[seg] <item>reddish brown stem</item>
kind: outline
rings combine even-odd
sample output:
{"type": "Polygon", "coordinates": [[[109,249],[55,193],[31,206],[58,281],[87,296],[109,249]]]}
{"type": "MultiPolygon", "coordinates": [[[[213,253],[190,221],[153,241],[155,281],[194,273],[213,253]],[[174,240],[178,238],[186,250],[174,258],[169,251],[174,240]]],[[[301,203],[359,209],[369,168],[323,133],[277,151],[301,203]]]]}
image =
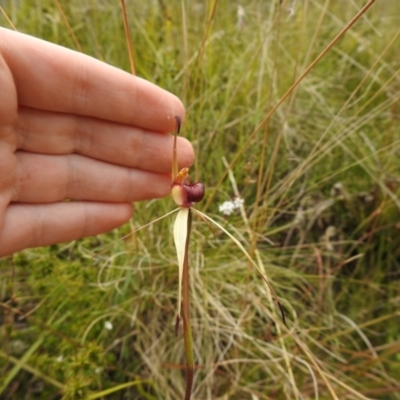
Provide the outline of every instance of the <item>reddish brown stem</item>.
{"type": "Polygon", "coordinates": [[[189,253],[189,247],[192,218],[192,213],[189,209],[188,222],[188,231],[185,247],[185,254],[182,278],[182,314],[184,338],[186,361],[186,383],[185,400],[190,400],[191,396],[194,374],[193,342],[190,321],[190,311],[189,292],[190,288],[189,277],[189,265],[188,261],[189,253]]]}
{"type": "Polygon", "coordinates": [[[131,70],[132,75],[135,75],[135,67],[133,54],[132,49],[132,45],[131,36],[130,34],[128,22],[126,9],[125,4],[125,0],[120,0],[123,15],[123,19],[126,38],[128,52],[131,70]]]}

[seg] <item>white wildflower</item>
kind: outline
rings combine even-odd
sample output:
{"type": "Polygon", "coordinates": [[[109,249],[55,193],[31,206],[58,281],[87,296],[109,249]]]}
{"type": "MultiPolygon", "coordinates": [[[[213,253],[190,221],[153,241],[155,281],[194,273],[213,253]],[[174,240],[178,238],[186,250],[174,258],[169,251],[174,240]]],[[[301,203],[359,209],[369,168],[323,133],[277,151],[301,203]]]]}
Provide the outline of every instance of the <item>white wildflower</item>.
{"type": "Polygon", "coordinates": [[[63,355],[59,355],[56,359],[57,362],[61,363],[63,360],[63,355]]]}
{"type": "Polygon", "coordinates": [[[244,199],[238,197],[233,200],[227,201],[226,201],[219,206],[219,211],[224,214],[228,215],[232,214],[235,210],[242,208],[241,207],[244,203],[244,199]]]}
{"type": "Polygon", "coordinates": [[[109,321],[105,321],[104,325],[104,329],[111,331],[113,328],[113,324],[109,321]]]}

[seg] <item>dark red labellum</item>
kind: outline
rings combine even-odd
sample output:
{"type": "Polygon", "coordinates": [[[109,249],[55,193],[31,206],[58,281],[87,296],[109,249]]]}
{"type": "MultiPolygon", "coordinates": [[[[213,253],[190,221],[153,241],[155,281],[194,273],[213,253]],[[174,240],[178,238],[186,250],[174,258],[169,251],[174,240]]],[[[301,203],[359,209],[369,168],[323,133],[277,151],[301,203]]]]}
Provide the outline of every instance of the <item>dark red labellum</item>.
{"type": "Polygon", "coordinates": [[[182,185],[187,194],[187,202],[190,203],[196,203],[200,201],[204,198],[205,192],[205,188],[203,183],[201,182],[196,182],[198,183],[188,184],[184,184],[182,185]]]}

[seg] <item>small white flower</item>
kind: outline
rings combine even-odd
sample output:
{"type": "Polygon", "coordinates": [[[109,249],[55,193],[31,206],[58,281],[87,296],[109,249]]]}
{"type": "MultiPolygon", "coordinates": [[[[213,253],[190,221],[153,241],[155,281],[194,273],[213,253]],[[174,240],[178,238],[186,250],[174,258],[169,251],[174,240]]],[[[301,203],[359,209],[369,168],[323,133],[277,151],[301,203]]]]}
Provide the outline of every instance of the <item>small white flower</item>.
{"type": "Polygon", "coordinates": [[[113,328],[113,324],[109,321],[105,321],[104,325],[104,329],[111,331],[113,328]]]}
{"type": "Polygon", "coordinates": [[[224,214],[226,215],[230,215],[234,210],[233,206],[233,202],[231,201],[226,201],[219,206],[219,211],[224,214]]]}
{"type": "Polygon", "coordinates": [[[56,359],[57,362],[61,363],[63,360],[63,355],[59,355],[56,359]]]}
{"type": "Polygon", "coordinates": [[[236,198],[235,198],[233,202],[234,204],[234,208],[237,209],[241,208],[244,203],[244,199],[243,199],[239,197],[238,197],[236,198]]]}
{"type": "Polygon", "coordinates": [[[233,200],[227,201],[226,201],[219,206],[219,211],[225,215],[229,215],[233,213],[236,209],[240,209],[241,207],[244,203],[244,199],[238,197],[233,200]]]}

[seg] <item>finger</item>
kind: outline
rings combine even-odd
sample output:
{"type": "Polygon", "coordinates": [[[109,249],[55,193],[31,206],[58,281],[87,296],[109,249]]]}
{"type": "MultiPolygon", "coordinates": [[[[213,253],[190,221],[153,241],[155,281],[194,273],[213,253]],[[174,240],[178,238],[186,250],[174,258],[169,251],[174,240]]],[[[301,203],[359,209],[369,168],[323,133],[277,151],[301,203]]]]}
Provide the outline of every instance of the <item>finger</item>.
{"type": "Polygon", "coordinates": [[[65,202],[56,204],[40,205],[31,205],[13,204],[8,207],[0,235],[0,257],[16,252],[25,248],[42,246],[69,241],[106,232],[128,221],[132,214],[132,206],[128,204],[111,204],[76,202],[65,202]]]}
{"type": "MultiPolygon", "coordinates": [[[[7,198],[6,203],[7,205],[12,194],[12,191],[15,180],[15,172],[17,165],[17,160],[15,154],[9,150],[7,145],[4,145],[4,143],[0,142],[0,198],[7,198]]],[[[2,202],[0,199],[0,211],[2,208],[2,202]]],[[[1,221],[0,224],[1,227],[1,221]]]]}
{"type": "MultiPolygon", "coordinates": [[[[18,139],[18,148],[23,151],[47,154],[67,154],[76,153],[120,165],[135,167],[154,172],[167,173],[171,170],[173,140],[172,136],[148,131],[130,126],[101,120],[94,118],[42,111],[24,107],[20,109],[16,131],[18,139]]],[[[178,138],[178,151],[179,163],[181,167],[188,167],[193,164],[194,154],[192,146],[185,138],[178,138]]]]}
{"type": "Polygon", "coordinates": [[[151,172],[114,165],[91,159],[78,155],[54,156],[17,152],[18,165],[12,201],[27,203],[46,203],[60,201],[64,199],[110,202],[130,202],[163,197],[170,193],[171,183],[171,174],[156,174],[151,172]]]}
{"type": "Polygon", "coordinates": [[[11,128],[14,124],[16,120],[17,116],[17,94],[13,79],[13,76],[7,64],[0,53],[0,125],[0,137],[3,141],[5,139],[10,143],[11,133],[11,128]]]}
{"type": "Polygon", "coordinates": [[[175,114],[183,117],[184,113],[183,105],[177,97],[151,83],[85,55],[23,34],[0,28],[0,49],[13,74],[18,94],[19,104],[44,110],[89,116],[136,126],[146,129],[164,132],[173,131],[175,126],[175,114]]]}

